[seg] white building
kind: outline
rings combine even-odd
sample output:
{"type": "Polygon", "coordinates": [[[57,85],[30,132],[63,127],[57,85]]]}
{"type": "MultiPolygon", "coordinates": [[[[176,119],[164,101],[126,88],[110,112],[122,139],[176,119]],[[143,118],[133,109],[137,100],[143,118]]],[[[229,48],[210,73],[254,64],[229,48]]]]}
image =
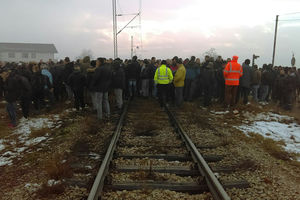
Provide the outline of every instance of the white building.
{"type": "Polygon", "coordinates": [[[0,43],[0,61],[11,62],[32,62],[30,61],[38,62],[41,60],[46,61],[50,60],[48,59],[54,60],[54,53],[58,53],[56,47],[52,44],[45,44],[25,43],[0,43]]]}

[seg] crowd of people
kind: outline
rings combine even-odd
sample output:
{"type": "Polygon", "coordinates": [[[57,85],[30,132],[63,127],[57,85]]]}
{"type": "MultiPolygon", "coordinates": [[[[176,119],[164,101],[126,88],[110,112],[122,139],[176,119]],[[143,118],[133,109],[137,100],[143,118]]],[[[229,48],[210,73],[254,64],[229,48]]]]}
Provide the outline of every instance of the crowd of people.
{"type": "Polygon", "coordinates": [[[210,106],[214,101],[224,105],[225,109],[235,109],[235,105],[242,99],[242,104],[249,104],[249,97],[251,93],[253,102],[267,102],[271,100],[278,103],[282,108],[290,110],[300,93],[300,70],[293,67],[274,66],[265,64],[260,68],[256,65],[250,66],[250,60],[246,59],[240,66],[237,56],[223,60],[220,55],[215,59],[207,55],[203,62],[193,56],[189,59],[184,60],[176,56],[172,59],[158,60],[154,57],[150,59],[138,60],[135,55],[131,60],[111,59],[100,58],[91,61],[88,56],[81,60],[71,61],[68,57],[56,63],[50,61],[46,63],[42,62],[36,63],[8,63],[0,62],[0,98],[5,98],[7,111],[13,127],[17,125],[16,108],[17,101],[21,107],[24,118],[28,118],[31,111],[38,112],[46,107],[50,108],[60,102],[74,102],[74,107],[78,110],[85,110],[87,103],[93,112],[97,113],[97,119],[109,118],[110,114],[111,102],[108,96],[114,96],[113,106],[120,110],[123,106],[123,100],[136,96],[157,98],[162,108],[166,104],[181,108],[184,101],[193,101],[200,98],[205,106],[210,106]]]}

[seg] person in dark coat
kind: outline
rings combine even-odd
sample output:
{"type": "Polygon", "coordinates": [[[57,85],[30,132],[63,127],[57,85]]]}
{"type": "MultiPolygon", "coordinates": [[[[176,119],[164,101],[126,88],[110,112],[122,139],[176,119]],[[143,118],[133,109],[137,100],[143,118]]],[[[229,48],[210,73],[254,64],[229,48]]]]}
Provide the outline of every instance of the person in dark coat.
{"type": "Polygon", "coordinates": [[[19,63],[17,69],[17,74],[19,74],[19,75],[24,77],[27,78],[28,81],[31,82],[32,76],[32,72],[28,69],[24,63],[19,63]]]}
{"type": "Polygon", "coordinates": [[[240,97],[244,98],[243,99],[243,103],[246,104],[248,103],[248,97],[250,93],[252,81],[252,74],[253,76],[252,68],[248,65],[250,65],[250,60],[248,59],[246,59],[242,66],[243,70],[243,75],[240,79],[240,83],[238,91],[237,100],[238,103],[240,97]]]}
{"type": "Polygon", "coordinates": [[[252,89],[252,93],[253,99],[255,102],[258,102],[258,93],[261,82],[261,71],[259,70],[257,65],[255,65],[253,66],[252,75],[252,87],[251,85],[252,89]]]}
{"type": "Polygon", "coordinates": [[[130,97],[135,96],[137,93],[137,85],[140,78],[141,67],[137,61],[137,57],[135,56],[133,56],[132,61],[127,67],[126,75],[127,75],[128,82],[128,86],[129,92],[130,97]]]}
{"type": "Polygon", "coordinates": [[[203,87],[204,97],[204,106],[209,106],[211,105],[211,101],[213,93],[213,88],[215,81],[214,65],[213,62],[209,62],[208,64],[203,67],[203,72],[204,73],[200,74],[203,87]]]}
{"type": "Polygon", "coordinates": [[[92,85],[92,82],[93,78],[96,68],[96,61],[94,60],[92,60],[90,64],[90,66],[87,70],[87,81],[86,83],[87,87],[86,85],[89,94],[91,98],[92,108],[93,111],[96,111],[97,110],[96,106],[96,102],[95,89],[92,85]]]}
{"type": "Polygon", "coordinates": [[[80,106],[83,110],[85,106],[84,99],[84,90],[86,86],[86,78],[82,72],[80,70],[80,66],[78,65],[76,65],[73,72],[69,77],[68,82],[68,84],[71,88],[73,92],[75,101],[75,107],[78,112],[80,106]]]}
{"type": "Polygon", "coordinates": [[[34,107],[36,110],[40,110],[45,104],[44,99],[45,95],[44,94],[45,87],[46,85],[49,89],[51,86],[51,85],[48,77],[42,74],[37,64],[32,67],[33,74],[31,83],[32,87],[32,98],[34,103],[34,107]]]}
{"type": "Polygon", "coordinates": [[[268,65],[264,64],[261,75],[261,84],[259,92],[259,100],[263,102],[266,101],[267,101],[267,97],[269,92],[269,90],[271,83],[272,75],[269,68],[268,69],[268,65]]]}
{"type": "Polygon", "coordinates": [[[152,76],[152,67],[146,58],[143,63],[143,65],[141,71],[140,80],[141,78],[141,88],[142,94],[144,97],[148,97],[149,95],[150,80],[154,78],[150,77],[152,76]]]}
{"type": "Polygon", "coordinates": [[[149,67],[150,72],[149,87],[149,95],[152,97],[156,96],[155,88],[156,88],[154,81],[154,77],[156,70],[157,66],[155,65],[156,61],[156,58],[154,57],[152,57],[148,67],[149,67]]]}
{"type": "Polygon", "coordinates": [[[225,84],[225,80],[223,75],[223,71],[225,67],[226,63],[226,62],[223,61],[221,56],[218,56],[215,63],[215,69],[216,87],[216,93],[215,91],[216,96],[214,97],[218,98],[219,103],[223,103],[224,102],[225,84]]]}
{"type": "Polygon", "coordinates": [[[105,59],[103,58],[98,58],[96,62],[96,66],[97,68],[95,71],[91,85],[95,90],[96,94],[97,114],[97,118],[100,120],[104,119],[103,118],[102,108],[104,105],[104,109],[106,113],[106,116],[109,117],[110,115],[110,110],[108,98],[108,91],[111,84],[112,76],[112,72],[111,67],[109,64],[105,63],[105,59]]]}
{"type": "Polygon", "coordinates": [[[6,109],[9,116],[11,123],[8,125],[11,127],[15,127],[17,123],[16,118],[16,102],[20,96],[20,87],[18,79],[16,73],[9,71],[11,70],[6,70],[1,73],[1,77],[3,81],[4,96],[7,103],[6,105],[6,109]]]}
{"type": "Polygon", "coordinates": [[[64,77],[64,82],[66,90],[68,96],[68,100],[72,100],[73,98],[73,93],[71,87],[69,86],[67,82],[69,77],[73,72],[74,70],[74,65],[72,61],[71,63],[69,57],[66,57],[65,60],[64,77]]]}
{"type": "Polygon", "coordinates": [[[64,68],[63,63],[59,63],[50,68],[50,73],[52,74],[53,78],[53,92],[56,102],[59,102],[63,100],[64,98],[65,92],[64,83],[63,85],[64,79],[64,68]]]}
{"type": "Polygon", "coordinates": [[[196,78],[200,73],[200,69],[195,61],[196,60],[195,56],[192,56],[189,62],[187,63],[186,68],[186,77],[184,87],[184,100],[187,101],[192,101],[194,96],[195,89],[196,84],[195,83],[196,78]]]}
{"type": "Polygon", "coordinates": [[[116,97],[117,108],[120,109],[123,107],[123,91],[125,87],[125,73],[120,59],[117,59],[113,62],[112,67],[113,71],[112,82],[112,88],[114,89],[115,99],[116,97]]]}
{"type": "Polygon", "coordinates": [[[23,117],[27,119],[29,116],[29,111],[31,103],[32,97],[32,89],[31,85],[29,81],[26,77],[22,76],[19,76],[20,94],[20,103],[23,115],[23,117]]]}
{"type": "Polygon", "coordinates": [[[279,77],[278,77],[275,82],[274,89],[279,92],[276,92],[276,99],[279,99],[279,106],[284,109],[287,110],[291,110],[292,108],[294,98],[295,82],[295,76],[292,74],[288,74],[289,72],[282,69],[281,68],[279,77]]]}

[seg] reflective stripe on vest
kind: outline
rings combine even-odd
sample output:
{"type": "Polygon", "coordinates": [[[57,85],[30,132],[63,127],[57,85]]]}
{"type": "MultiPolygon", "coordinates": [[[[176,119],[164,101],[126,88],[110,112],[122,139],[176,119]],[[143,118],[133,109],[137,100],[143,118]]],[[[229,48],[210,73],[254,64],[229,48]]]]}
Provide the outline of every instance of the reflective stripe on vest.
{"type": "Polygon", "coordinates": [[[240,79],[233,79],[227,78],[224,80],[234,81],[238,81],[240,79]]]}
{"type": "Polygon", "coordinates": [[[166,75],[161,75],[160,70],[161,67],[159,67],[158,70],[158,80],[168,80],[169,79],[168,76],[168,70],[166,66],[166,75]]]}

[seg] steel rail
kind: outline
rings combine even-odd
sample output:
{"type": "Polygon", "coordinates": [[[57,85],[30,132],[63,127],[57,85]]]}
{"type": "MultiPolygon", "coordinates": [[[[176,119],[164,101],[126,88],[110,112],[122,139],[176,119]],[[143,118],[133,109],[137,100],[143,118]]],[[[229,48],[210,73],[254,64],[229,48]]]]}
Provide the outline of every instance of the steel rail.
{"type": "Polygon", "coordinates": [[[109,166],[116,148],[116,145],[120,136],[121,131],[125,117],[127,113],[130,102],[130,100],[125,106],[122,113],[115,130],[109,146],[106,153],[101,165],[89,194],[88,199],[89,200],[98,200],[103,188],[106,175],[109,169],[109,166]]]}
{"type": "Polygon", "coordinates": [[[194,160],[197,164],[200,172],[202,176],[204,176],[209,189],[212,195],[215,200],[230,200],[230,198],[226,192],[223,187],[207,164],[203,157],[200,153],[197,148],[192,141],[185,132],[179,122],[171,111],[165,106],[165,110],[171,120],[171,122],[175,127],[175,128],[180,135],[183,139],[184,140],[187,147],[190,151],[194,160]]]}

